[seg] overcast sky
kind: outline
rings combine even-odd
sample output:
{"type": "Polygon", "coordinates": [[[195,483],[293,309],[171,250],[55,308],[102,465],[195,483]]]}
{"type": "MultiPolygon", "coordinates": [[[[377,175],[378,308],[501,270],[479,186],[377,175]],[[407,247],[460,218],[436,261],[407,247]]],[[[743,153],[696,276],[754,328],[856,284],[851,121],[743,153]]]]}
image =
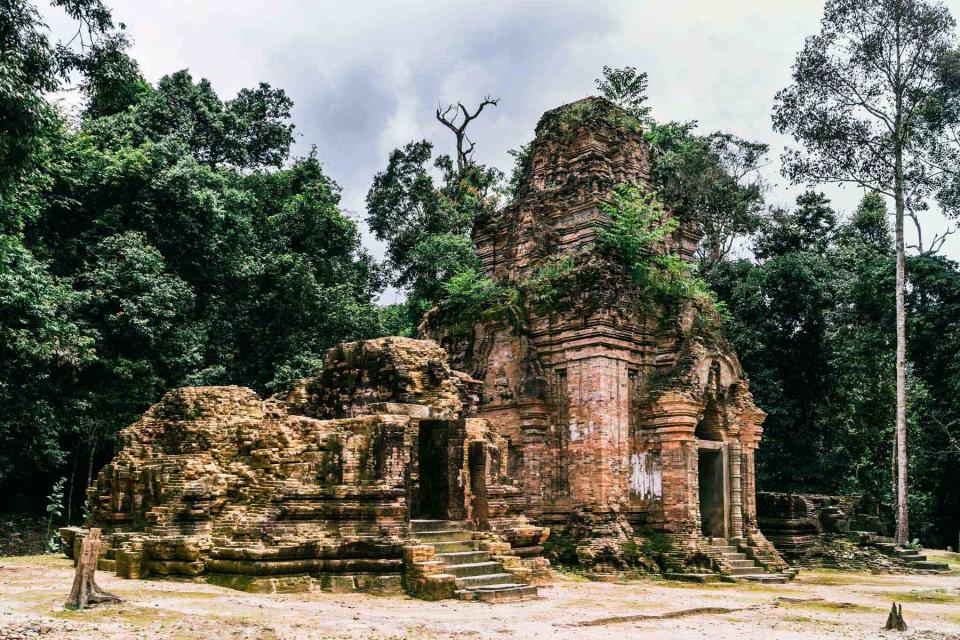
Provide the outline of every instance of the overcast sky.
{"type": "MultiPolygon", "coordinates": [[[[787,205],[797,193],[779,176],[779,153],[790,141],[772,132],[770,114],[774,93],[789,83],[791,64],[804,39],[817,31],[823,3],[818,0],[694,0],[413,2],[364,0],[323,2],[315,0],[108,0],[116,19],[125,23],[134,42],[133,53],[149,81],[182,68],[209,79],[224,99],[261,81],[285,89],[295,102],[296,152],[305,155],[314,144],[327,172],[343,186],[343,205],[362,219],[366,190],[392,149],[413,139],[430,138],[441,152],[452,152],[452,136],[433,118],[437,103],[461,100],[472,105],[487,94],[501,99],[500,106],[485,112],[471,127],[478,160],[508,170],[512,161],[507,152],[532,138],[534,126],[543,111],[590,94],[603,65],[634,66],[650,75],[649,95],[654,117],[663,120],[699,120],[702,131],[724,130],[772,145],[767,177],[774,185],[768,200],[787,205]]],[[[826,190],[842,212],[852,209],[862,194],[851,188],[826,190]]],[[[954,236],[946,249],[949,256],[960,259],[960,237],[954,236]]],[[[960,17],[960,0],[947,2],[954,15],[960,17]]],[[[365,241],[378,256],[383,250],[369,237],[365,241]]],[[[931,219],[930,228],[943,228],[943,221],[931,219]]]]}

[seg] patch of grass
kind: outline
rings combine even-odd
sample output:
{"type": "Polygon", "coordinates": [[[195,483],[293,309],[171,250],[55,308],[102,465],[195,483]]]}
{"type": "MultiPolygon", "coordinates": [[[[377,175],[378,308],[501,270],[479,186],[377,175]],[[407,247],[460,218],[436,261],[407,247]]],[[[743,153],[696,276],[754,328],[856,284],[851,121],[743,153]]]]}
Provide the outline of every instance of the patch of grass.
{"type": "Polygon", "coordinates": [[[650,575],[637,579],[636,582],[645,582],[643,581],[655,582],[657,587],[665,587],[692,590],[708,590],[727,587],[732,585],[720,582],[700,583],[686,582],[678,580],[669,580],[660,576],[650,575]]]}
{"type": "Polygon", "coordinates": [[[794,602],[782,601],[779,606],[794,608],[800,608],[832,613],[842,613],[846,612],[865,613],[880,612],[886,610],[882,607],[870,606],[847,602],[838,602],[815,600],[806,600],[808,601],[794,602]]]}
{"type": "Polygon", "coordinates": [[[182,591],[173,589],[129,588],[124,583],[123,588],[123,597],[129,600],[159,599],[164,598],[196,600],[206,600],[223,598],[232,594],[225,594],[221,592],[191,591],[182,591]]]}
{"type": "Polygon", "coordinates": [[[928,560],[944,562],[950,565],[952,570],[960,570],[960,553],[953,552],[949,552],[942,550],[923,549],[923,553],[928,556],[928,560]]]}
{"type": "Polygon", "coordinates": [[[578,570],[564,565],[558,565],[552,568],[565,580],[583,583],[592,582],[578,570]]]}
{"type": "Polygon", "coordinates": [[[900,592],[873,592],[874,594],[896,602],[907,602],[924,603],[945,604],[960,603],[960,593],[950,591],[946,589],[919,590],[915,590],[900,592]]]}
{"type": "Polygon", "coordinates": [[[842,571],[830,569],[820,569],[813,571],[803,572],[797,577],[796,582],[802,584],[829,586],[838,586],[862,584],[870,581],[873,576],[865,572],[856,572],[842,571]]]}
{"type": "Polygon", "coordinates": [[[807,616],[799,615],[789,615],[782,618],[783,621],[798,624],[807,624],[817,626],[846,626],[846,624],[838,621],[807,616]]]}
{"type": "Polygon", "coordinates": [[[187,618],[185,616],[172,614],[168,611],[157,608],[142,607],[124,603],[118,606],[99,605],[83,610],[59,609],[52,611],[47,610],[42,613],[53,618],[75,622],[93,623],[102,622],[122,622],[132,624],[139,627],[159,622],[170,622],[187,618]]]}
{"type": "Polygon", "coordinates": [[[61,554],[42,554],[40,555],[18,556],[6,556],[0,557],[0,566],[19,566],[54,567],[69,569],[73,569],[72,561],[61,554]]]}
{"type": "Polygon", "coordinates": [[[670,580],[654,575],[650,575],[631,580],[628,584],[634,584],[646,582],[653,582],[658,587],[696,591],[713,592],[722,592],[726,591],[768,594],[777,594],[783,592],[783,585],[772,585],[749,582],[732,583],[719,581],[703,583],[687,582],[676,580],[670,580]]]}

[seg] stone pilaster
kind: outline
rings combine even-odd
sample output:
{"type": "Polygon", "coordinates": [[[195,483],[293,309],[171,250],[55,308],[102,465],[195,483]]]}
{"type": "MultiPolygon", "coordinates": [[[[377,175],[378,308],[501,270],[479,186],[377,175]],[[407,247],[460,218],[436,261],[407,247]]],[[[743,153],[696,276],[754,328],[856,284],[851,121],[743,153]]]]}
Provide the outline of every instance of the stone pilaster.
{"type": "Polygon", "coordinates": [[[699,509],[696,442],[694,434],[700,410],[697,404],[678,394],[669,393],[662,396],[645,421],[647,428],[654,428],[661,447],[663,517],[669,531],[674,533],[693,534],[699,529],[699,509]]]}
{"type": "Polygon", "coordinates": [[[742,461],[741,465],[743,481],[743,507],[742,511],[745,529],[752,532],[757,530],[755,451],[759,445],[763,431],[762,424],[766,417],[766,413],[758,409],[743,416],[743,425],[740,437],[742,445],[742,461]]]}
{"type": "Polygon", "coordinates": [[[730,535],[732,539],[738,540],[743,538],[743,508],[742,459],[741,446],[739,440],[734,440],[727,444],[730,491],[729,501],[730,535]]]}
{"type": "Polygon", "coordinates": [[[549,480],[544,477],[544,461],[548,459],[547,452],[547,443],[549,427],[549,415],[542,403],[534,402],[520,406],[522,440],[523,444],[523,481],[524,493],[527,499],[527,513],[533,517],[538,517],[542,510],[544,483],[549,480]]]}

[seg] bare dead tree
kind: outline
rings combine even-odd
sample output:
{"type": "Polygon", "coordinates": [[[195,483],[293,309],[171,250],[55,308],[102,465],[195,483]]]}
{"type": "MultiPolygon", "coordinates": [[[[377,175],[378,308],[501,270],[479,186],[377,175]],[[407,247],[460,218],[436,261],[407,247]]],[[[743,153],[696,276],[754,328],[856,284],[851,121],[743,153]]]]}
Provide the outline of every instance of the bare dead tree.
{"type": "Polygon", "coordinates": [[[906,214],[913,222],[916,229],[917,237],[917,244],[907,245],[907,248],[916,250],[921,255],[936,255],[942,248],[947,238],[957,232],[957,228],[953,226],[949,226],[943,233],[935,234],[928,246],[924,244],[922,229],[918,214],[912,208],[908,208],[906,214]]]}
{"type": "Polygon", "coordinates": [[[450,104],[445,107],[439,105],[436,112],[436,119],[453,132],[456,138],[457,156],[457,169],[462,172],[466,166],[475,147],[475,143],[470,140],[466,133],[466,129],[470,122],[477,118],[486,106],[498,106],[499,98],[495,100],[486,95],[472,115],[467,108],[459,101],[456,105],[450,104]]]}

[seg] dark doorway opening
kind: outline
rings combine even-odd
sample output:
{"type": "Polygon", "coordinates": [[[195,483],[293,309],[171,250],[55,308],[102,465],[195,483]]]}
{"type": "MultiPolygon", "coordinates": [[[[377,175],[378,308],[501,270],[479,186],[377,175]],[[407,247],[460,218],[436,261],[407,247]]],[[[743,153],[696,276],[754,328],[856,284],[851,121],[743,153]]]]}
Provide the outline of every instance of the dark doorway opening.
{"type": "Polygon", "coordinates": [[[449,479],[448,450],[450,425],[450,421],[432,420],[420,422],[418,439],[419,511],[418,517],[429,519],[447,519],[449,503],[449,479]]]}
{"type": "Polygon", "coordinates": [[[723,467],[723,455],[721,449],[708,449],[702,448],[698,450],[699,486],[699,499],[701,519],[701,526],[703,535],[716,538],[725,538],[725,493],[723,467]]]}

